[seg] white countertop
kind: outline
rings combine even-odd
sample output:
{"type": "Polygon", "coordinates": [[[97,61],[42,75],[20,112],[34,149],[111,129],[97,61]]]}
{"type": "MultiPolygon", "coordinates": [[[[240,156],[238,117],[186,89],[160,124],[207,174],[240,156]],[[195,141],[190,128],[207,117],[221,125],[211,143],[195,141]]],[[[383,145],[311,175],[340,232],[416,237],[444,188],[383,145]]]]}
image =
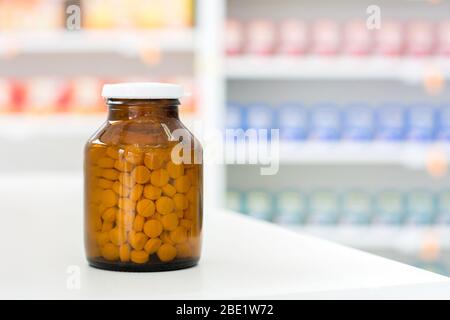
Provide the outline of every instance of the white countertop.
{"type": "Polygon", "coordinates": [[[19,176],[0,176],[0,191],[2,202],[0,233],[0,249],[2,262],[0,266],[0,298],[135,298],[139,299],[256,298],[450,298],[450,282],[448,278],[317,238],[297,234],[271,224],[250,219],[235,213],[218,210],[205,210],[204,245],[202,259],[197,267],[178,271],[154,273],[127,273],[103,271],[89,267],[84,258],[82,228],[82,180],[80,175],[26,175],[19,176]],[[79,271],[79,283],[76,277],[79,271]]]}

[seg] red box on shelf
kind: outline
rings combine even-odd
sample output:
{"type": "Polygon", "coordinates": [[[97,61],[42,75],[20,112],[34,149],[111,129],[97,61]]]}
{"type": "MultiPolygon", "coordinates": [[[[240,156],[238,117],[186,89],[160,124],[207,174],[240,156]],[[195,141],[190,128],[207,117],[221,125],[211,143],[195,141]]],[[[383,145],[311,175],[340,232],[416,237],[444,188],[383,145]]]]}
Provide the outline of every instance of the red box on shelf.
{"type": "Polygon", "coordinates": [[[380,29],[375,31],[375,52],[379,54],[391,56],[396,56],[401,55],[404,51],[404,27],[401,22],[392,21],[383,21],[380,29]]]}
{"type": "Polygon", "coordinates": [[[408,54],[419,56],[429,55],[433,54],[436,46],[435,29],[432,23],[425,21],[411,21],[407,26],[406,50],[408,54]]]}
{"type": "Polygon", "coordinates": [[[341,34],[340,29],[338,23],[332,20],[326,19],[319,19],[313,23],[312,37],[313,41],[313,48],[312,50],[314,54],[323,55],[336,55],[340,50],[341,38],[341,34]]]}
{"type": "Polygon", "coordinates": [[[251,54],[262,55],[269,55],[275,53],[277,39],[276,36],[276,30],[275,23],[269,20],[257,19],[259,20],[254,20],[248,23],[247,28],[247,33],[246,40],[247,44],[246,49],[247,53],[251,54]]]}
{"type": "Polygon", "coordinates": [[[366,55],[370,54],[373,48],[373,35],[369,29],[368,29],[364,20],[356,19],[347,22],[344,26],[344,45],[343,52],[347,54],[356,55],[366,55]]]}
{"type": "Polygon", "coordinates": [[[286,19],[288,20],[281,21],[279,25],[279,53],[283,54],[292,55],[301,55],[306,53],[308,49],[309,45],[309,38],[308,29],[306,23],[302,21],[295,19],[286,19]]]}

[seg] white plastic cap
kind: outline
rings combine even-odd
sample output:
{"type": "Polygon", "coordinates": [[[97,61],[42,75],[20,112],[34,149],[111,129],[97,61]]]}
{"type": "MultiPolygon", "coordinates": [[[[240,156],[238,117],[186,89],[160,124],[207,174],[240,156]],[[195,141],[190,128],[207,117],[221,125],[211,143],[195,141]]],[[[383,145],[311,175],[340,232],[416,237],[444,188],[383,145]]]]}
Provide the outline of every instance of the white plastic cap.
{"type": "Polygon", "coordinates": [[[173,84],[150,82],[136,82],[134,83],[128,83],[106,84],[103,86],[102,97],[107,98],[130,99],[178,99],[184,96],[182,86],[173,84]]]}

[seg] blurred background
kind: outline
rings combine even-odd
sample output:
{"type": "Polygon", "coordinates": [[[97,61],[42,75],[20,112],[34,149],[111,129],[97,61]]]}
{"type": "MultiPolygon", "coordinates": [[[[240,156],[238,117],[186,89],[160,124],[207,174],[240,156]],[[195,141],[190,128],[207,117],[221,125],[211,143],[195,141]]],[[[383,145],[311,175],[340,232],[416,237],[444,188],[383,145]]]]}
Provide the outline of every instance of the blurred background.
{"type": "Polygon", "coordinates": [[[189,126],[199,120],[217,128],[280,128],[280,172],[274,176],[260,176],[259,166],[229,164],[207,167],[205,198],[211,203],[219,204],[247,215],[279,224],[288,229],[315,235],[446,275],[450,275],[450,180],[448,174],[450,147],[450,88],[446,82],[450,75],[450,1],[377,1],[353,0],[333,1],[271,0],[83,0],[0,0],[0,142],[3,146],[0,159],[0,184],[14,177],[79,176],[82,171],[82,148],[87,139],[105,120],[106,110],[100,94],[102,83],[122,81],[158,81],[180,83],[192,94],[183,100],[182,119],[189,126]],[[67,21],[74,15],[73,6],[80,8],[81,20],[80,30],[68,28],[67,21]]]}

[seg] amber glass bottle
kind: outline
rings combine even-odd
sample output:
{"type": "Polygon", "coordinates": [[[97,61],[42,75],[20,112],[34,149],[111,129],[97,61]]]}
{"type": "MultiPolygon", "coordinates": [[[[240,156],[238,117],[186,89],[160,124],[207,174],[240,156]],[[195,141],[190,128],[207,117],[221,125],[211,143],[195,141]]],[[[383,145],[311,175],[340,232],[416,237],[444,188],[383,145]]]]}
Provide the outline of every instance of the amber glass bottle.
{"type": "Polygon", "coordinates": [[[91,266],[109,270],[128,271],[158,271],[180,269],[196,265],[200,257],[202,222],[202,149],[199,143],[180,121],[178,114],[179,99],[182,95],[182,88],[175,85],[155,83],[125,83],[104,86],[103,93],[109,110],[107,121],[85,145],[85,244],[87,259],[91,266]]]}

